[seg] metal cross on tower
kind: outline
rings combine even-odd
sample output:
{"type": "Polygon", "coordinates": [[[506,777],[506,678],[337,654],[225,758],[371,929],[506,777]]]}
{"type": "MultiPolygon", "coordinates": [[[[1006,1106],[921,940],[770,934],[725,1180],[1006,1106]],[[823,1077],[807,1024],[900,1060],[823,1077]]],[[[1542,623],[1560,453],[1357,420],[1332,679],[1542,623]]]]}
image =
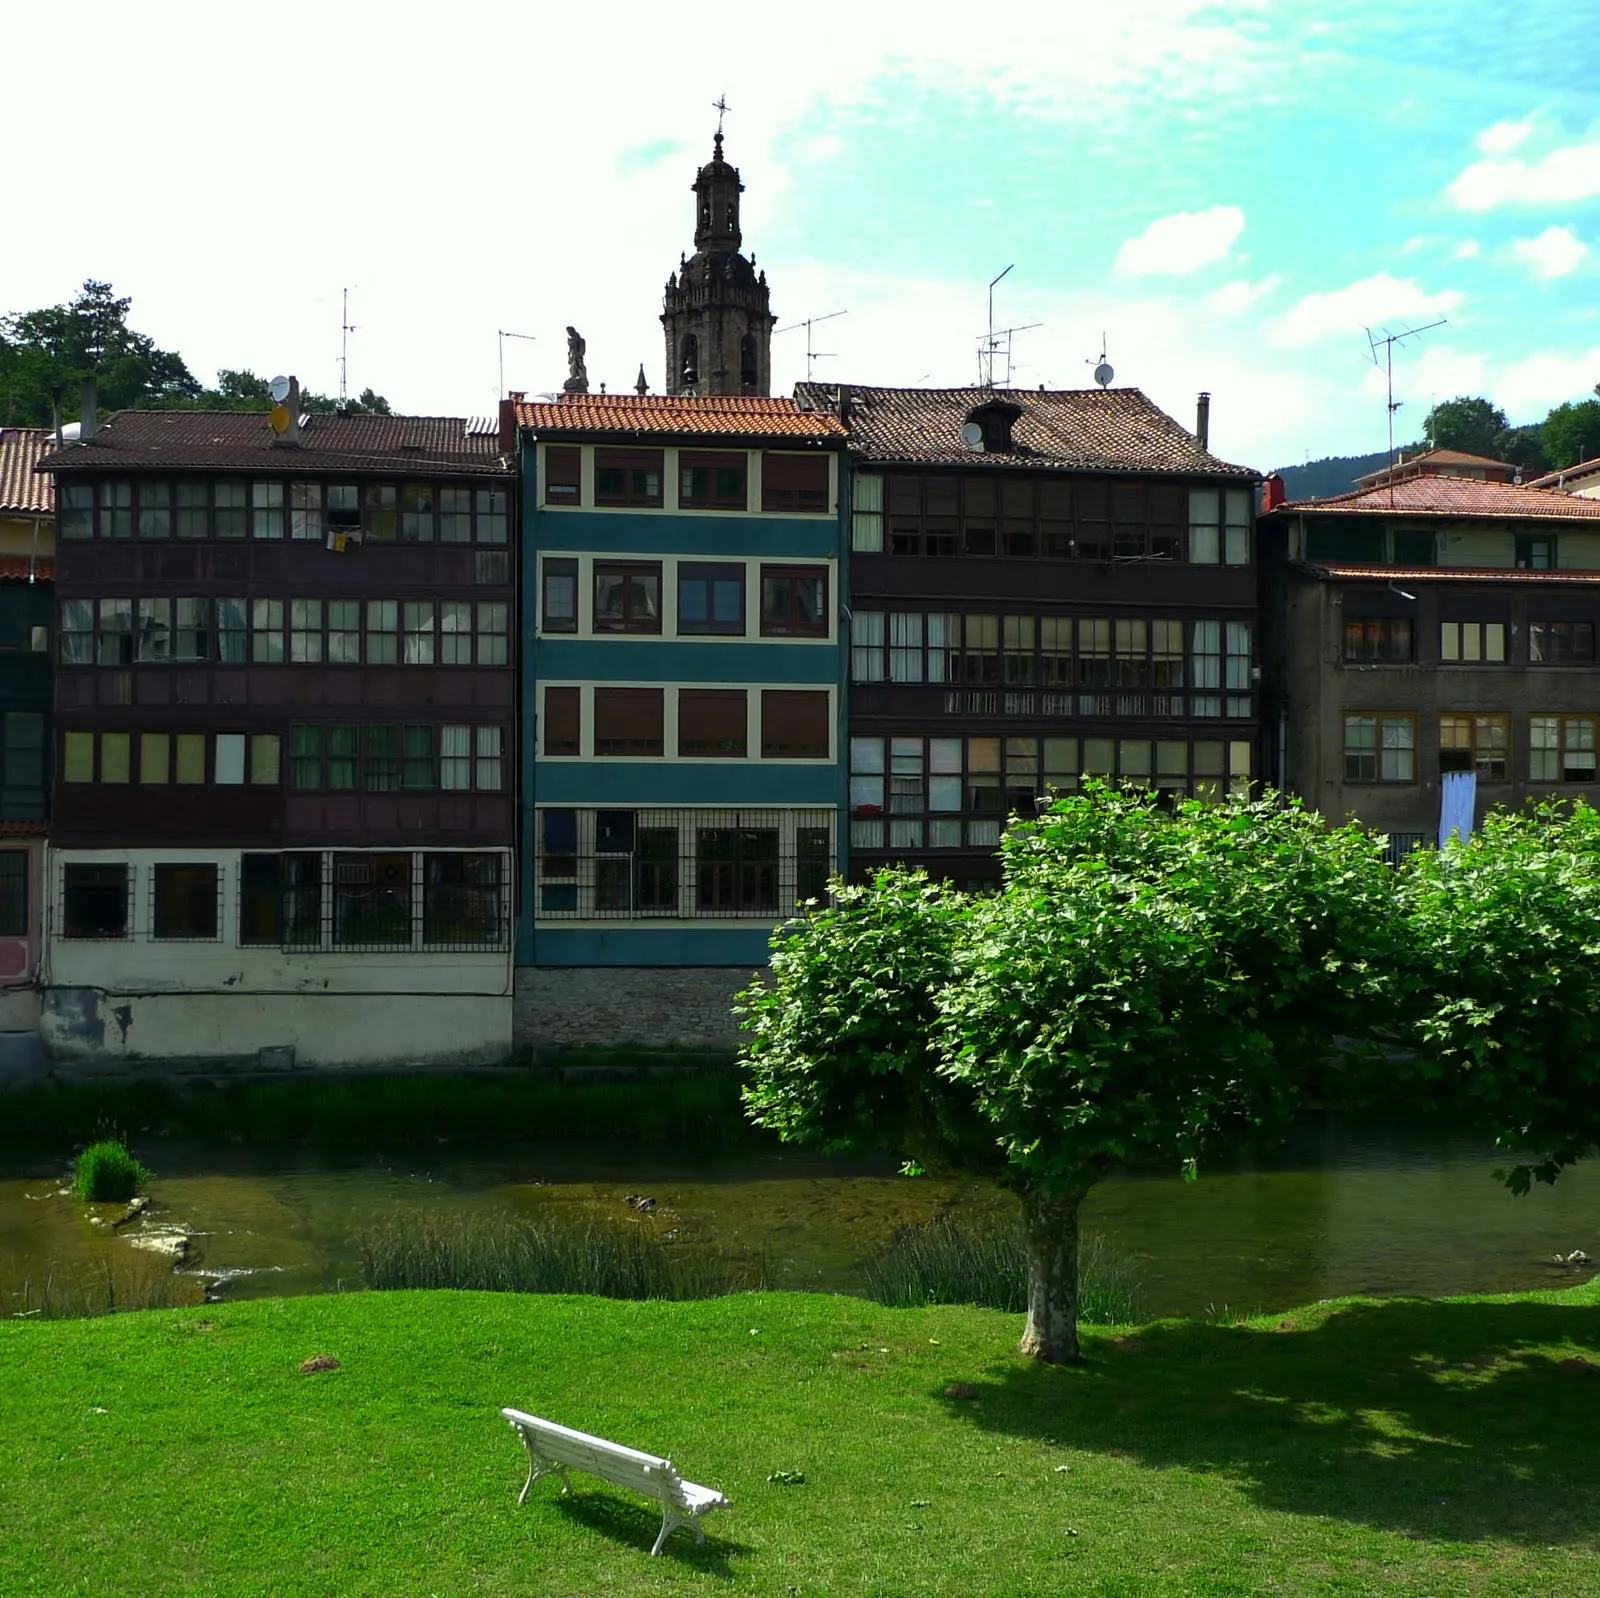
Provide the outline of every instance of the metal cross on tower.
{"type": "Polygon", "coordinates": [[[714,109],[719,111],[719,119],[716,134],[717,139],[721,139],[723,135],[723,119],[731,107],[726,103],[725,93],[720,95],[718,101],[712,103],[714,109]]]}

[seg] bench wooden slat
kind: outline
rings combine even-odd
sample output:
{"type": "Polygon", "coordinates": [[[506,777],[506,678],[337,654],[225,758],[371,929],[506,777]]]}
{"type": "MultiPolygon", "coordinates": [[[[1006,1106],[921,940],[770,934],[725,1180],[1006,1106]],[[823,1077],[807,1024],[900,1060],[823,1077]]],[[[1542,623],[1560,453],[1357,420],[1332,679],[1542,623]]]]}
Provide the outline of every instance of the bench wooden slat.
{"type": "Polygon", "coordinates": [[[518,1502],[523,1502],[537,1478],[553,1471],[561,1475],[565,1490],[570,1490],[564,1473],[568,1467],[585,1471],[613,1484],[637,1490],[663,1503],[663,1524],[651,1554],[659,1554],[669,1534],[678,1526],[692,1526],[700,1543],[705,1540],[699,1517],[729,1502],[720,1491],[683,1480],[669,1459],[639,1451],[603,1438],[554,1423],[513,1408],[503,1408],[501,1413],[522,1438],[530,1459],[529,1476],[518,1502]]]}

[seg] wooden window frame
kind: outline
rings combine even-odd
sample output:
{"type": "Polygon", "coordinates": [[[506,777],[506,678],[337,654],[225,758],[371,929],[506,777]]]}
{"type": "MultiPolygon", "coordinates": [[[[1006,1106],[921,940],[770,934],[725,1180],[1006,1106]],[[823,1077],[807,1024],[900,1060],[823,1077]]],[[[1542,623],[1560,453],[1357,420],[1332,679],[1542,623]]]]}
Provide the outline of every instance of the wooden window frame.
{"type": "Polygon", "coordinates": [[[1600,744],[1597,734],[1597,717],[1591,714],[1567,714],[1558,712],[1529,715],[1529,783],[1567,784],[1572,783],[1594,784],[1600,776],[1597,772],[1597,748],[1600,744]],[[1568,728],[1581,725],[1587,729],[1587,744],[1568,742],[1568,728]],[[1548,744],[1536,743],[1534,739],[1542,724],[1550,724],[1555,741],[1548,744]],[[1578,775],[1568,769],[1568,756],[1575,752],[1588,757],[1588,763],[1577,768],[1578,775]],[[1547,763],[1545,757],[1556,769],[1555,775],[1544,775],[1539,768],[1547,763]]]}
{"type": "Polygon", "coordinates": [[[760,747],[762,759],[778,761],[825,761],[831,758],[833,738],[831,697],[826,689],[767,689],[760,690],[760,747]],[[814,740],[803,745],[779,741],[776,729],[769,726],[769,721],[779,719],[784,711],[804,712],[809,715],[821,714],[823,735],[820,745],[814,740]]]}
{"type": "Polygon", "coordinates": [[[770,513],[822,516],[829,513],[831,475],[828,454],[769,451],[762,451],[762,511],[770,513]],[[806,484],[800,479],[820,471],[821,487],[806,484]],[[786,483],[781,480],[790,476],[796,480],[786,483]]]}
{"type": "Polygon", "coordinates": [[[1342,738],[1343,782],[1348,785],[1377,786],[1415,786],[1418,781],[1418,718],[1415,712],[1384,710],[1352,710],[1344,713],[1341,722],[1342,738]],[[1384,753],[1391,748],[1396,752],[1403,750],[1410,755],[1410,773],[1406,776],[1384,776],[1384,753]],[[1371,750],[1353,749],[1349,736],[1351,723],[1366,720],[1373,721],[1374,741],[1371,750]],[[1387,745],[1384,741],[1387,723],[1403,723],[1409,728],[1410,745],[1387,745]],[[1351,757],[1362,757],[1369,753],[1372,757],[1374,774],[1370,776],[1353,775],[1350,768],[1351,757]]]}
{"type": "Polygon", "coordinates": [[[660,508],[664,506],[665,452],[659,449],[617,449],[595,448],[594,503],[595,508],[660,508]],[[621,487],[605,486],[607,474],[621,471],[624,480],[621,487]],[[650,488],[648,476],[652,471],[655,475],[654,489],[650,488]]]}
{"type": "Polygon", "coordinates": [[[661,687],[598,685],[594,688],[593,719],[594,754],[598,758],[621,759],[660,759],[665,754],[665,689],[661,687]],[[643,726],[654,721],[654,736],[618,736],[611,718],[618,715],[637,720],[643,726]],[[653,712],[647,709],[653,703],[653,712]]]}
{"type": "Polygon", "coordinates": [[[580,562],[576,558],[542,557],[540,564],[540,629],[543,634],[575,634],[579,630],[581,603],[580,580],[580,562]],[[551,581],[554,577],[571,583],[571,615],[567,617],[553,615],[550,604],[551,581]]]}
{"type": "Polygon", "coordinates": [[[543,686],[544,703],[540,729],[541,754],[546,758],[576,758],[582,753],[582,726],[581,689],[573,685],[547,685],[543,686]]]}
{"type": "Polygon", "coordinates": [[[830,588],[829,571],[826,566],[763,563],[760,568],[760,631],[762,637],[789,637],[826,638],[830,631],[830,588]],[[815,621],[800,617],[797,599],[799,582],[812,580],[821,582],[820,615],[815,621]],[[781,615],[775,616],[769,612],[768,584],[780,582],[785,585],[786,599],[781,615]]]}
{"type": "Polygon", "coordinates": [[[711,510],[729,512],[748,511],[750,491],[750,467],[748,451],[680,450],[677,460],[679,489],[678,504],[681,509],[711,510]],[[739,484],[737,495],[721,481],[720,473],[737,472],[739,484]],[[691,473],[707,473],[704,491],[696,491],[691,473]]]}
{"type": "Polygon", "coordinates": [[[544,447],[544,473],[541,496],[544,506],[556,508],[568,508],[581,506],[582,450],[579,446],[551,445],[544,447]]]}
{"type": "Polygon", "coordinates": [[[1373,617],[1351,616],[1347,614],[1345,619],[1342,658],[1345,662],[1369,664],[1378,663],[1410,663],[1414,658],[1414,625],[1411,617],[1373,617]]]}
{"type": "Polygon", "coordinates": [[[679,562],[676,574],[676,629],[678,634],[745,637],[747,624],[747,573],[745,563],[736,561],[700,562],[679,562]],[[715,615],[715,586],[736,580],[738,591],[737,617],[732,620],[718,620],[715,615]],[[684,613],[683,594],[685,584],[702,585],[706,615],[702,620],[687,620],[684,613]]]}
{"type": "Polygon", "coordinates": [[[624,633],[658,635],[662,632],[662,589],[663,569],[661,561],[618,561],[597,559],[593,562],[592,583],[593,607],[591,617],[592,631],[596,633],[624,633]],[[614,618],[601,615],[601,583],[603,579],[622,581],[623,612],[614,618]],[[654,583],[655,604],[653,615],[635,615],[633,581],[639,578],[651,579],[654,583]]]}
{"type": "Polygon", "coordinates": [[[743,688],[679,688],[677,701],[678,721],[678,754],[680,758],[703,759],[746,759],[749,751],[748,696],[743,688]]]}
{"type": "Polygon", "coordinates": [[[1459,711],[1438,712],[1438,751],[1440,772],[1473,772],[1483,782],[1504,782],[1511,778],[1510,716],[1503,712],[1459,711]],[[1471,740],[1469,745],[1452,744],[1449,749],[1450,763],[1446,764],[1445,723],[1468,723],[1471,740]],[[1483,740],[1485,728],[1498,729],[1499,740],[1483,740]]]}
{"type": "Polygon", "coordinates": [[[1556,619],[1535,620],[1530,618],[1528,625],[1529,665],[1592,666],[1596,663],[1595,623],[1591,620],[1556,619]]]}

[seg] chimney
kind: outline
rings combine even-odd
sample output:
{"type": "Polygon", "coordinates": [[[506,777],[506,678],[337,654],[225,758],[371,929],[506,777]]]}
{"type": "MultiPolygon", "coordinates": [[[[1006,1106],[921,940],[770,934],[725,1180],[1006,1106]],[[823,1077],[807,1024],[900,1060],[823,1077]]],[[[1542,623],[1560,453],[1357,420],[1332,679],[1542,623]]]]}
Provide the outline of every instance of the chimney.
{"type": "Polygon", "coordinates": [[[524,397],[524,391],[511,391],[508,397],[499,401],[498,428],[498,441],[501,455],[511,456],[515,454],[518,428],[517,421],[517,405],[524,397]]]}
{"type": "Polygon", "coordinates": [[[1201,450],[1209,450],[1210,396],[1209,392],[1203,391],[1198,396],[1195,435],[1201,450]]]}
{"type": "Polygon", "coordinates": [[[1262,512],[1270,512],[1286,501],[1286,485],[1281,475],[1274,473],[1264,480],[1262,492],[1262,512]]]}
{"type": "Polygon", "coordinates": [[[271,441],[272,447],[299,448],[301,444],[300,433],[300,386],[296,377],[292,376],[288,379],[289,385],[288,393],[282,403],[287,414],[287,420],[281,433],[276,433],[271,441]]]}
{"type": "Polygon", "coordinates": [[[50,396],[52,419],[52,429],[54,437],[55,447],[59,449],[64,446],[64,440],[61,401],[62,397],[60,387],[53,387],[50,396]]]}
{"type": "Polygon", "coordinates": [[[837,411],[839,419],[847,428],[850,424],[853,405],[853,387],[848,384],[839,384],[838,389],[837,411]]]}
{"type": "Polygon", "coordinates": [[[80,424],[79,443],[88,444],[95,435],[97,416],[97,382],[93,375],[83,377],[80,388],[80,424]]]}

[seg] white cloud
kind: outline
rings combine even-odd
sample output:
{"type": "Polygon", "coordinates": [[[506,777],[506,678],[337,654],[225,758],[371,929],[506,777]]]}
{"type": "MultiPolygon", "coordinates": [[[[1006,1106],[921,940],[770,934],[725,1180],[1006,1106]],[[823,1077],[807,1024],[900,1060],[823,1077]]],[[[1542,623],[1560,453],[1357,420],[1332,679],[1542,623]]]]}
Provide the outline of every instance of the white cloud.
{"type": "Polygon", "coordinates": [[[1397,279],[1387,273],[1379,273],[1338,290],[1318,292],[1305,296],[1270,326],[1274,343],[1281,347],[1302,346],[1337,336],[1359,335],[1363,327],[1374,326],[1385,320],[1434,319],[1449,313],[1462,303],[1465,296],[1451,289],[1430,294],[1412,279],[1397,279]]]}
{"type": "Polygon", "coordinates": [[[1490,157],[1503,157],[1525,141],[1532,130],[1534,120],[1530,117],[1518,122],[1507,121],[1497,123],[1482,131],[1475,141],[1479,152],[1490,157]]]}
{"type": "Polygon", "coordinates": [[[1458,243],[1450,253],[1448,259],[1454,262],[1479,258],[1481,252],[1481,245],[1477,239],[1467,239],[1458,243]]]}
{"type": "Polygon", "coordinates": [[[1517,239],[1512,242],[1509,254],[1514,261],[1527,267],[1534,277],[1545,280],[1568,276],[1578,268],[1589,253],[1589,247],[1579,239],[1570,227],[1551,226],[1535,237],[1517,239]]]}
{"type": "Polygon", "coordinates": [[[1600,373],[1600,346],[1581,352],[1544,352],[1533,354],[1503,368],[1491,385],[1492,396],[1511,418],[1541,419],[1548,409],[1560,403],[1592,397],[1595,382],[1600,373]]]}
{"type": "Polygon", "coordinates": [[[1459,209],[1480,214],[1502,206],[1547,206],[1572,203],[1600,196],[1600,140],[1566,145],[1532,161],[1498,155],[1468,165],[1448,187],[1446,193],[1459,209]]]}
{"type": "Polygon", "coordinates": [[[1231,315],[1248,309],[1275,290],[1283,281],[1281,274],[1272,274],[1256,283],[1243,279],[1232,281],[1209,295],[1207,302],[1212,310],[1221,315],[1231,315]]]}
{"type": "Polygon", "coordinates": [[[1186,275],[1225,257],[1245,227],[1244,211],[1237,206],[1219,205],[1200,212],[1181,212],[1152,221],[1141,235],[1123,242],[1116,261],[1118,271],[1130,275],[1186,275]]]}

